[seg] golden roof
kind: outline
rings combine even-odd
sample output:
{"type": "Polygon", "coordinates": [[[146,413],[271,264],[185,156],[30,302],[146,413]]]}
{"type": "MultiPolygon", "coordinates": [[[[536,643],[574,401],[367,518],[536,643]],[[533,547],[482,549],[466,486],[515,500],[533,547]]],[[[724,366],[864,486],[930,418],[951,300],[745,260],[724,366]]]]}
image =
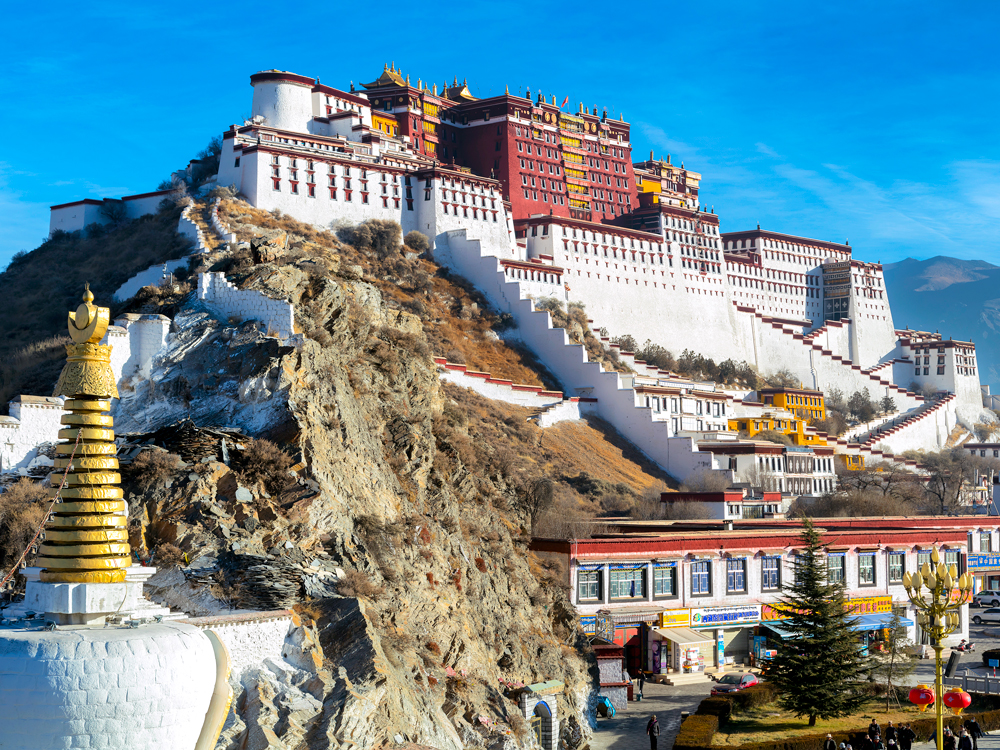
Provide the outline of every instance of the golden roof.
{"type": "Polygon", "coordinates": [[[396,69],[393,62],[393,66],[385,65],[383,72],[379,78],[370,83],[362,83],[361,85],[367,89],[372,89],[390,86],[406,86],[407,84],[400,71],[396,69]]]}

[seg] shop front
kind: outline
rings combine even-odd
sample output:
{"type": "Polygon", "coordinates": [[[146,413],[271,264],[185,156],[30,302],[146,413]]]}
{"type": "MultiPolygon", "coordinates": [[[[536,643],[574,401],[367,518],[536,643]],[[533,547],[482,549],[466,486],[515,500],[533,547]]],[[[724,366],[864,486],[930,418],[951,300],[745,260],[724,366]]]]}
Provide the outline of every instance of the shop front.
{"type": "Polygon", "coordinates": [[[630,675],[636,676],[649,659],[648,650],[648,633],[652,630],[652,626],[658,623],[660,612],[650,610],[641,612],[617,613],[600,613],[590,616],[579,617],[583,631],[588,637],[600,639],[623,648],[625,668],[630,675]]]}
{"type": "Polygon", "coordinates": [[[967,570],[975,579],[974,594],[986,590],[995,591],[1000,590],[1000,554],[967,554],[967,570]]]}
{"type": "Polygon", "coordinates": [[[752,628],[760,619],[760,605],[741,605],[732,607],[701,608],[663,611],[660,616],[660,627],[651,629],[650,638],[650,668],[655,672],[663,673],[669,670],[677,672],[695,672],[710,669],[726,669],[727,665],[746,664],[749,660],[752,628]]]}
{"type": "MultiPolygon", "coordinates": [[[[883,650],[890,636],[889,627],[893,618],[893,601],[891,596],[850,598],[844,607],[853,617],[851,628],[857,635],[859,648],[864,655],[883,650]]],[[[760,626],[755,630],[753,641],[754,664],[773,656],[779,641],[798,636],[787,622],[787,611],[765,604],[762,609],[760,626]]],[[[909,636],[913,634],[914,621],[904,615],[906,607],[899,607],[901,625],[906,628],[909,636]]]]}
{"type": "Polygon", "coordinates": [[[663,674],[670,672],[677,673],[691,673],[704,671],[706,666],[712,666],[714,639],[710,634],[696,631],[691,628],[691,609],[661,611],[659,626],[651,629],[649,645],[650,667],[653,672],[663,674]]]}

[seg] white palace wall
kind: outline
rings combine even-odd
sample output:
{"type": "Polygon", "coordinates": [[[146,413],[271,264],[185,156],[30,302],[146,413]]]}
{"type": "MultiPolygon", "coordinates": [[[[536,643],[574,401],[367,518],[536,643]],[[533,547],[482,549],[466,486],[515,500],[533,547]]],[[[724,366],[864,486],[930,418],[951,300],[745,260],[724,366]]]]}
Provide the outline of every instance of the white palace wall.
{"type": "Polygon", "coordinates": [[[510,335],[526,344],[561,381],[566,395],[597,398],[596,412],[652,460],[673,476],[682,480],[699,471],[713,469],[712,454],[699,452],[692,438],[672,436],[668,422],[653,421],[650,408],[635,406],[634,390],[623,386],[619,373],[603,371],[599,363],[589,361],[582,345],[572,343],[563,329],[553,327],[548,311],[535,311],[532,300],[522,299],[517,284],[507,280],[497,258],[483,253],[481,244],[476,240],[470,240],[463,230],[446,233],[435,250],[435,258],[476,285],[501,312],[510,312],[519,326],[510,335]]]}

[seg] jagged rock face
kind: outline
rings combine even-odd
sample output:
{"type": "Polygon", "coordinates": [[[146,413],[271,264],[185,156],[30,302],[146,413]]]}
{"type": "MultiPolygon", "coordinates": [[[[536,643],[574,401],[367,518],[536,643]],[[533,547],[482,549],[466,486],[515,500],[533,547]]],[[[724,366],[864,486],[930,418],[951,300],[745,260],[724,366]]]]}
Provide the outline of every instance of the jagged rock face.
{"type": "MultiPolygon", "coordinates": [[[[181,529],[178,545],[229,559],[255,544],[272,556],[284,554],[268,547],[285,534],[296,549],[324,549],[349,575],[337,588],[345,598],[312,600],[326,662],[309,685],[272,664],[244,685],[218,748],[255,747],[324,748],[412,743],[442,748],[530,746],[533,742],[514,702],[498,689],[501,679],[524,683],[556,679],[568,684],[560,715],[577,715],[583,725],[593,683],[572,609],[558,585],[539,586],[540,570],[525,550],[527,520],[511,487],[479,466],[465,466],[435,427],[445,403],[419,318],[386,306],[380,292],[350,266],[342,272],[327,257],[321,264],[302,259],[291,265],[263,264],[242,283],[295,304],[296,327],[311,334],[297,350],[282,347],[250,323],[226,326],[191,304],[178,315],[169,348],[148,383],[124,395],[117,416],[120,431],[149,431],[187,415],[197,423],[236,427],[260,435],[290,421],[305,467],[298,476],[312,492],[275,506],[283,515],[241,535],[240,522],[210,517],[221,495],[230,499],[223,512],[238,513],[226,467],[210,463],[176,482],[200,493],[187,518],[205,518],[210,534],[181,529]]],[[[174,499],[164,498],[157,509],[175,507],[174,499]]]]}
{"type": "Polygon", "coordinates": [[[251,433],[261,433],[289,420],[286,404],[288,383],[280,362],[292,349],[264,335],[261,324],[254,321],[238,324],[226,324],[214,318],[206,311],[192,303],[175,317],[166,349],[159,358],[149,379],[139,381],[127,389],[123,388],[115,416],[117,431],[121,434],[138,431],[147,432],[186,417],[198,424],[234,426],[251,433]]]}

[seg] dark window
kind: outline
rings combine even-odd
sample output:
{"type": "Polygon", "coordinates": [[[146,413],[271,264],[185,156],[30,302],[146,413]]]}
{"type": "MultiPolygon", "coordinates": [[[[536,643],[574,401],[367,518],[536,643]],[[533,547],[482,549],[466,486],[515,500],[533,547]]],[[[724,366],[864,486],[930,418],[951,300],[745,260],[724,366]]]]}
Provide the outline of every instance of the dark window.
{"type": "Polygon", "coordinates": [[[578,571],[578,600],[581,601],[601,599],[601,571],[597,570],[593,571],[578,571]]]}
{"type": "Polygon", "coordinates": [[[776,590],[780,588],[781,582],[780,570],[781,566],[781,558],[776,556],[762,557],[762,590],[776,590]]]}
{"type": "Polygon", "coordinates": [[[691,568],[691,591],[692,595],[709,595],[711,592],[711,561],[697,561],[692,563],[691,568]]]}

